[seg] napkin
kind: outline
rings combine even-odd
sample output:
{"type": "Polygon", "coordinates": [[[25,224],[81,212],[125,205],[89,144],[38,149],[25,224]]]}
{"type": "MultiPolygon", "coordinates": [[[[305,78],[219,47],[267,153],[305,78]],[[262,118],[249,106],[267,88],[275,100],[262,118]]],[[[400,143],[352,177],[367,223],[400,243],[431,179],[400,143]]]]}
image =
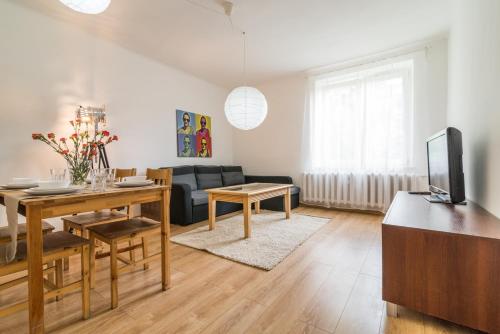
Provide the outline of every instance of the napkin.
{"type": "Polygon", "coordinates": [[[18,208],[19,202],[22,197],[25,197],[24,194],[17,192],[4,193],[4,200],[6,209],[6,213],[9,233],[11,238],[11,242],[3,244],[0,244],[0,264],[10,263],[15,258],[17,247],[18,219],[18,208]]]}
{"type": "Polygon", "coordinates": [[[125,177],[124,180],[126,182],[135,182],[146,181],[146,176],[128,176],[130,177],[125,177]]]}

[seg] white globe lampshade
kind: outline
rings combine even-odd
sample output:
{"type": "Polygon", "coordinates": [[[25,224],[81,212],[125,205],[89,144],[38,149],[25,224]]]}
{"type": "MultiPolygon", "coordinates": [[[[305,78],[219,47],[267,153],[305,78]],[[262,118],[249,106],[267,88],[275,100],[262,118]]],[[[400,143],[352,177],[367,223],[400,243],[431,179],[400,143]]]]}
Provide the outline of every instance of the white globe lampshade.
{"type": "Polygon", "coordinates": [[[90,14],[98,14],[104,12],[110,4],[111,0],[60,0],[61,3],[74,10],[81,13],[90,14]]]}
{"type": "Polygon", "coordinates": [[[225,103],[225,115],[230,124],[239,129],[244,130],[250,130],[256,128],[263,122],[267,115],[268,107],[265,96],[257,89],[253,87],[247,87],[243,86],[234,89],[228,96],[225,103]]]}

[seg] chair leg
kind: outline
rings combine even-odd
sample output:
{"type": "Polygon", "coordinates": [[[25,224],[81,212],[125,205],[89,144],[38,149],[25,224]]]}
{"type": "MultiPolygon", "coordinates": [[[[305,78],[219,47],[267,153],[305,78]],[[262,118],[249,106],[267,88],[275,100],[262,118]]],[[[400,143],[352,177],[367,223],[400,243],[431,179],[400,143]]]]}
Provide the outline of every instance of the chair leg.
{"type": "MultiPolygon", "coordinates": [[[[56,278],[54,273],[53,272],[49,274],[48,275],[47,279],[52,283],[55,285],[56,283],[56,278]]],[[[54,261],[50,261],[48,264],[49,269],[50,268],[54,268],[55,267],[55,263],[54,261]]]]}
{"type": "MultiPolygon", "coordinates": [[[[148,256],[148,240],[146,237],[142,237],[142,251],[143,259],[147,258],[148,256]]],[[[144,263],[143,267],[145,271],[146,270],[149,269],[149,263],[144,263]]]]}
{"type": "MultiPolygon", "coordinates": [[[[56,286],[56,278],[55,271],[50,272],[52,273],[47,274],[47,281],[51,283],[52,287],[55,286],[56,286]]],[[[55,269],[55,261],[51,261],[47,263],[47,267],[48,269],[50,268],[55,269]]],[[[56,298],[51,298],[47,300],[49,301],[47,302],[52,302],[55,300],[59,300],[56,298]]],[[[51,287],[47,286],[48,289],[51,289],[51,287]]]]}
{"type": "Polygon", "coordinates": [[[90,287],[93,288],[95,287],[95,274],[96,276],[95,267],[95,237],[93,233],[91,231],[89,238],[89,245],[90,243],[89,250],[89,258],[90,267],[89,271],[90,281],[90,287]]]}
{"type": "MultiPolygon", "coordinates": [[[[64,260],[64,271],[69,271],[69,257],[65,257],[64,260]]],[[[70,228],[68,223],[64,221],[63,222],[63,230],[66,232],[70,232],[70,228]]]]}
{"type": "MultiPolygon", "coordinates": [[[[135,263],[135,249],[133,249],[129,251],[130,261],[133,263],[135,263]]],[[[135,240],[131,239],[129,241],[129,246],[132,247],[134,246],[134,241],[135,240]]]]}
{"type": "MultiPolygon", "coordinates": [[[[63,265],[63,259],[58,259],[57,258],[55,267],[56,275],[56,285],[57,289],[59,289],[63,288],[64,284],[64,280],[63,273],[64,270],[63,265]]],[[[60,295],[56,297],[56,301],[59,301],[63,299],[63,295],[60,295]]]]}
{"type": "Polygon", "coordinates": [[[81,251],[81,269],[82,291],[82,309],[83,319],[88,319],[90,316],[90,288],[89,265],[89,260],[90,256],[89,252],[89,245],[83,245],[81,251]]]}
{"type": "Polygon", "coordinates": [[[118,305],[118,279],[117,256],[117,243],[114,241],[112,241],[110,247],[111,248],[110,255],[111,278],[111,308],[113,309],[117,307],[118,305]]]}

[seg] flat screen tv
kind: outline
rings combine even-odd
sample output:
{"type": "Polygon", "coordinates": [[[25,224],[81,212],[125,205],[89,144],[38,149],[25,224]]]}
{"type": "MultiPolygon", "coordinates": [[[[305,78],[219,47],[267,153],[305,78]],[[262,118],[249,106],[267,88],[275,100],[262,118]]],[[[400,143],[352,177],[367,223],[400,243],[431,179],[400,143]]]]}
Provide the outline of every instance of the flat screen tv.
{"type": "Polygon", "coordinates": [[[465,201],[464,176],[462,158],[463,153],[462,146],[462,137],[461,133],[457,128],[449,127],[427,139],[428,176],[429,184],[429,190],[436,195],[429,197],[435,201],[451,203],[460,203],[465,201]]]}

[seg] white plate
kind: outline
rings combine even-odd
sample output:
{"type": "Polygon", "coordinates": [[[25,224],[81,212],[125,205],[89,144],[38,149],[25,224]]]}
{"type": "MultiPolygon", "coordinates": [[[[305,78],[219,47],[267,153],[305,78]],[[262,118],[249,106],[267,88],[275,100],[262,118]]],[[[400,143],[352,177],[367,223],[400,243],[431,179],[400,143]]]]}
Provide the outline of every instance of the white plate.
{"type": "Polygon", "coordinates": [[[147,181],[146,176],[144,175],[142,176],[132,176],[124,177],[123,182],[140,182],[147,181]]]}
{"type": "Polygon", "coordinates": [[[120,187],[135,187],[148,186],[154,184],[154,181],[150,180],[145,180],[143,181],[129,181],[117,182],[116,181],[115,186],[120,187]]]}
{"type": "Polygon", "coordinates": [[[77,192],[81,190],[83,188],[76,186],[69,186],[71,187],[63,188],[57,188],[53,189],[43,188],[32,188],[24,190],[24,192],[30,195],[56,195],[69,194],[77,192]]]}
{"type": "Polygon", "coordinates": [[[70,181],[57,181],[45,180],[42,180],[38,181],[38,188],[43,189],[55,189],[68,188],[70,184],[70,181]]]}
{"type": "Polygon", "coordinates": [[[7,189],[24,189],[33,188],[38,186],[38,183],[24,183],[26,184],[18,183],[14,183],[10,184],[3,185],[0,187],[7,189]]]}

